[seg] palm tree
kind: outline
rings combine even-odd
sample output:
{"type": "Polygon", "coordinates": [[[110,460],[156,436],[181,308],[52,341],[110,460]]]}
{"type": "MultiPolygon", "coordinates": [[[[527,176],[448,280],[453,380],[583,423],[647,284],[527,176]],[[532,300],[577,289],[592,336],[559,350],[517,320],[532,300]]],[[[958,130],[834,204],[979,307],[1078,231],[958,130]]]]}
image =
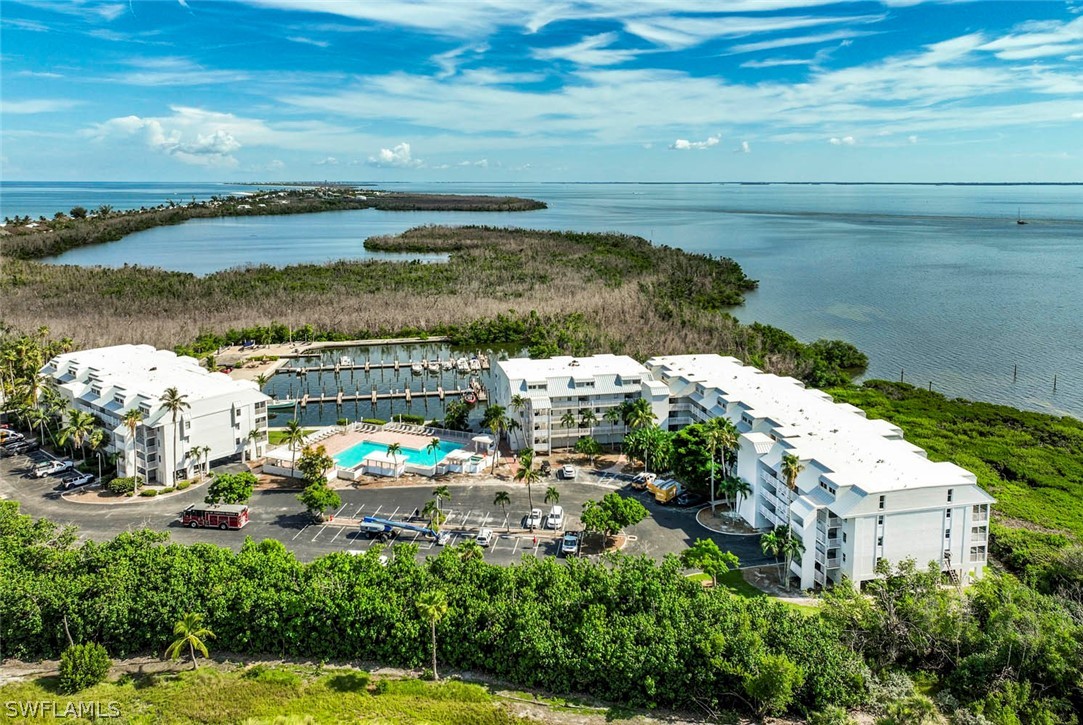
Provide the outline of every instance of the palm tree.
{"type": "Polygon", "coordinates": [[[716,418],[712,420],[717,430],[718,446],[722,449],[723,455],[723,472],[727,474],[731,473],[729,463],[731,459],[731,454],[737,450],[739,439],[739,432],[734,424],[728,418],[716,418]]]}
{"type": "MultiPolygon", "coordinates": [[[[781,532],[782,527],[778,527],[761,536],[760,543],[762,552],[779,560],[783,547],[783,536],[781,532]]],[[[780,583],[782,578],[782,571],[780,568],[779,573],[780,583]]]]}
{"type": "Polygon", "coordinates": [[[245,442],[246,444],[242,450],[242,458],[247,454],[247,444],[252,442],[253,446],[252,456],[249,460],[254,460],[258,449],[257,444],[262,439],[263,435],[262,431],[258,428],[253,428],[247,434],[245,442]]]}
{"type": "Polygon", "coordinates": [[[792,490],[796,490],[796,481],[799,474],[804,470],[804,466],[802,465],[798,456],[787,453],[783,455],[781,463],[781,471],[786,481],[787,486],[792,490]]]}
{"type": "Polygon", "coordinates": [[[209,455],[212,450],[211,446],[202,446],[200,455],[203,459],[203,471],[204,475],[209,475],[209,455]]]}
{"type": "Polygon", "coordinates": [[[449,486],[445,485],[441,485],[434,489],[432,493],[437,503],[437,506],[442,509],[442,502],[445,500],[450,500],[451,494],[449,486]]]}
{"type": "Polygon", "coordinates": [[[94,452],[98,460],[98,478],[100,482],[102,475],[102,465],[103,445],[105,442],[105,431],[101,428],[94,428],[87,438],[87,444],[91,451],[94,452]]]}
{"type": "MultiPolygon", "coordinates": [[[[616,427],[620,422],[621,424],[623,418],[622,413],[619,407],[608,408],[603,415],[603,420],[608,423],[612,427],[616,427]]],[[[610,435],[612,436],[612,431],[610,435]]]]}
{"type": "Polygon", "coordinates": [[[448,604],[446,594],[441,590],[431,590],[422,593],[416,601],[416,605],[421,615],[430,623],[432,652],[432,667],[434,680],[438,680],[437,665],[437,655],[436,624],[448,613],[448,604]]]}
{"type": "Polygon", "coordinates": [[[782,553],[786,559],[786,565],[785,570],[787,575],[785,581],[786,588],[788,591],[790,578],[789,573],[792,562],[795,558],[801,557],[805,549],[804,545],[801,539],[794,535],[791,528],[787,526],[782,548],[782,553]]]}
{"type": "Polygon", "coordinates": [[[304,445],[305,439],[305,434],[300,424],[295,418],[287,422],[286,430],[283,439],[291,452],[291,477],[295,477],[295,468],[297,455],[297,451],[304,445]]]}
{"type": "Polygon", "coordinates": [[[44,428],[48,417],[44,410],[35,406],[27,410],[25,418],[32,431],[37,426],[41,443],[44,446],[44,428]]]}
{"type": "Polygon", "coordinates": [[[255,381],[261,390],[266,386],[270,379],[270,377],[264,373],[260,373],[255,377],[255,381]]]}
{"type": "Polygon", "coordinates": [[[124,413],[122,417],[122,424],[128,429],[132,450],[132,463],[131,467],[128,471],[129,475],[137,479],[137,468],[135,459],[136,443],[136,432],[144,417],[143,412],[138,408],[132,408],[124,413]]]}
{"type": "Polygon", "coordinates": [[[654,424],[656,417],[650,404],[645,398],[638,398],[629,404],[623,413],[625,425],[632,429],[636,429],[649,426],[654,424]]]}
{"type": "MultiPolygon", "coordinates": [[[[501,506],[502,510],[505,514],[505,518],[507,522],[507,519],[506,505],[510,504],[510,494],[506,491],[497,491],[492,504],[501,506]]],[[[510,522],[507,528],[510,532],[510,522]]]]}
{"type": "Polygon", "coordinates": [[[547,504],[551,503],[556,504],[559,502],[560,496],[558,489],[554,486],[549,486],[544,497],[544,502],[547,504]]]}
{"type": "Polygon", "coordinates": [[[736,519],[736,516],[742,501],[752,494],[752,490],[750,484],[742,478],[735,476],[730,476],[729,479],[732,487],[729,491],[735,496],[736,504],[732,513],[736,519]]]}
{"type": "Polygon", "coordinates": [[[436,498],[426,502],[421,512],[423,517],[429,520],[430,528],[434,531],[438,530],[440,522],[442,524],[442,515],[440,509],[439,502],[436,498]]]}
{"type": "Polygon", "coordinates": [[[492,405],[486,409],[482,422],[483,427],[488,428],[494,436],[496,449],[494,457],[492,472],[495,473],[495,469],[499,458],[499,451],[501,435],[511,430],[514,423],[506,416],[504,406],[496,405],[492,405]]]}
{"type": "Polygon", "coordinates": [[[525,449],[520,457],[520,466],[515,475],[515,480],[524,482],[527,486],[529,507],[533,511],[532,494],[532,485],[538,483],[541,479],[541,474],[539,470],[533,468],[534,454],[533,449],[525,449]]]}
{"type": "Polygon", "coordinates": [[[203,615],[194,613],[185,613],[182,618],[175,623],[173,630],[173,634],[179,637],[166,649],[165,656],[174,660],[179,658],[182,650],[187,645],[192,662],[193,670],[198,668],[196,657],[197,650],[205,657],[210,657],[204,640],[214,638],[214,633],[202,625],[203,615]]]}
{"type": "Polygon", "coordinates": [[[439,438],[433,437],[430,441],[425,450],[429,453],[433,455],[434,467],[438,464],[437,454],[440,450],[440,444],[441,442],[439,438]]]}
{"type": "Polygon", "coordinates": [[[779,576],[780,584],[784,584],[787,590],[789,589],[789,572],[793,559],[801,556],[804,551],[804,545],[800,538],[795,537],[790,526],[784,525],[776,528],[761,537],[761,547],[764,553],[777,557],[785,557],[785,569],[780,569],[779,576]]]}
{"type": "Polygon", "coordinates": [[[561,427],[568,428],[577,427],[578,421],[574,413],[570,409],[563,414],[560,420],[561,427]]]}
{"type": "Polygon", "coordinates": [[[72,447],[72,456],[74,459],[74,448],[77,447],[81,449],[90,435],[96,427],[96,422],[94,416],[85,412],[72,409],[68,411],[68,423],[61,431],[59,441],[62,445],[70,440],[72,447]]]}
{"type": "Polygon", "coordinates": [[[526,422],[524,419],[524,411],[527,405],[527,399],[520,394],[514,394],[510,400],[510,407],[518,416],[520,422],[525,429],[526,422]]]}
{"type": "Polygon", "coordinates": [[[398,476],[397,459],[398,454],[401,453],[402,447],[400,443],[395,442],[388,445],[387,450],[388,455],[391,456],[396,474],[396,478],[398,476]]]}
{"type": "Polygon", "coordinates": [[[173,458],[173,470],[169,473],[171,483],[175,483],[177,466],[181,459],[177,456],[178,440],[177,414],[191,407],[187,400],[187,395],[179,393],[179,390],[175,387],[170,387],[165,390],[161,399],[162,404],[165,409],[171,412],[171,417],[173,428],[174,437],[173,458]]]}
{"type": "Polygon", "coordinates": [[[589,436],[593,437],[593,427],[599,422],[597,417],[593,410],[589,408],[584,408],[579,410],[579,426],[587,428],[589,436]]]}

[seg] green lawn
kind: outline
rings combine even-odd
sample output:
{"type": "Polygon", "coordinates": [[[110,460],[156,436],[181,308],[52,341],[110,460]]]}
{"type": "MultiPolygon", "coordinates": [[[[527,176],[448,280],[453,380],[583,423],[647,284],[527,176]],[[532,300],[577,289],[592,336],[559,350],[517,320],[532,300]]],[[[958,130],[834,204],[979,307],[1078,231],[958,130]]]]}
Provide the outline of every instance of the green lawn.
{"type": "MultiPolygon", "coordinates": [[[[0,701],[22,703],[55,702],[61,715],[69,702],[115,703],[121,716],[108,721],[119,723],[298,723],[315,722],[446,723],[512,724],[526,722],[509,714],[505,707],[482,686],[453,681],[438,683],[407,679],[370,682],[368,674],[354,670],[305,667],[257,667],[246,670],[206,667],[199,670],[136,677],[124,676],[116,681],[99,685],[70,697],[56,694],[54,677],[0,686],[0,701]]],[[[23,721],[50,721],[64,718],[38,717],[23,721]]]]}
{"type": "MultiPolygon", "coordinates": [[[[286,434],[285,430],[272,430],[274,429],[268,431],[268,441],[270,445],[279,445],[283,444],[285,435],[286,434]]],[[[302,429],[305,436],[309,435],[317,429],[302,429]]]]}
{"type": "MultiPolygon", "coordinates": [[[[767,594],[746,581],[739,570],[732,570],[718,578],[719,587],[724,587],[736,595],[747,598],[766,597],[767,594]]],[[[819,611],[818,607],[792,602],[780,597],[770,597],[775,601],[790,607],[803,614],[811,616],[819,611]]],[[[703,573],[699,573],[688,576],[695,581],[710,581],[710,575],[703,573]]]]}

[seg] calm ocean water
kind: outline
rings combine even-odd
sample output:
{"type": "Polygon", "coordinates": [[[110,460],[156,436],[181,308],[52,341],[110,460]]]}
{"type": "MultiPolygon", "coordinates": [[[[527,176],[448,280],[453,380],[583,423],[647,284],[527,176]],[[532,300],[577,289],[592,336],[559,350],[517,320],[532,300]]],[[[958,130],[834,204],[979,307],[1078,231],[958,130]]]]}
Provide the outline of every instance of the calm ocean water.
{"type": "MultiPolygon", "coordinates": [[[[139,233],[115,243],[68,252],[51,261],[74,264],[142,264],[203,274],[244,264],[283,264],[366,257],[361,243],[369,235],[395,233],[420,224],[482,224],[632,233],[686,250],[734,257],[761,286],[735,314],[744,322],[756,320],[786,329],[805,341],[823,337],[848,339],[870,355],[869,377],[900,378],[950,394],[1083,417],[1083,186],[761,185],[712,184],[381,184],[382,189],[512,194],[545,200],[550,209],[516,214],[357,211],[293,217],[205,220],[139,233]],[[1030,223],[1016,225],[1017,213],[1030,223]]],[[[3,214],[45,214],[74,205],[128,207],[252,189],[211,184],[2,184],[3,214]]]]}

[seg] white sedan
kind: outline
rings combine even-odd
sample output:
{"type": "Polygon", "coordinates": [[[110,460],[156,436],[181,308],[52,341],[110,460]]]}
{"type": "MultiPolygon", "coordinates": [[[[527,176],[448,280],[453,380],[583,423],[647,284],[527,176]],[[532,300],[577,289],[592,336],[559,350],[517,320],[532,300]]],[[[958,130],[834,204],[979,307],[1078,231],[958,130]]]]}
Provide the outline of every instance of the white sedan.
{"type": "Polygon", "coordinates": [[[532,529],[542,526],[543,516],[541,508],[533,508],[527,518],[526,525],[527,528],[532,529]]]}

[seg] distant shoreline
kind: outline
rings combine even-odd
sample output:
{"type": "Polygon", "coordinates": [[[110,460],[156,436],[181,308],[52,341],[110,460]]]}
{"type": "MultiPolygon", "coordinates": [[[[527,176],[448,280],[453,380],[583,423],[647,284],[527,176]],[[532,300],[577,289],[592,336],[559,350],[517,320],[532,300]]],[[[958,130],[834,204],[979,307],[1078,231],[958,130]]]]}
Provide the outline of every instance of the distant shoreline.
{"type": "Polygon", "coordinates": [[[275,189],[244,196],[212,196],[209,200],[179,204],[171,202],[153,207],[116,211],[106,204],[93,211],[76,205],[67,212],[57,211],[51,220],[42,216],[35,220],[28,216],[11,218],[0,232],[0,257],[27,260],[53,257],[75,248],[117,241],[132,233],[200,218],[292,215],[336,211],[375,209],[383,211],[452,211],[497,212],[531,211],[548,208],[544,202],[516,197],[451,194],[430,194],[363,189],[353,186],[275,189]]]}

